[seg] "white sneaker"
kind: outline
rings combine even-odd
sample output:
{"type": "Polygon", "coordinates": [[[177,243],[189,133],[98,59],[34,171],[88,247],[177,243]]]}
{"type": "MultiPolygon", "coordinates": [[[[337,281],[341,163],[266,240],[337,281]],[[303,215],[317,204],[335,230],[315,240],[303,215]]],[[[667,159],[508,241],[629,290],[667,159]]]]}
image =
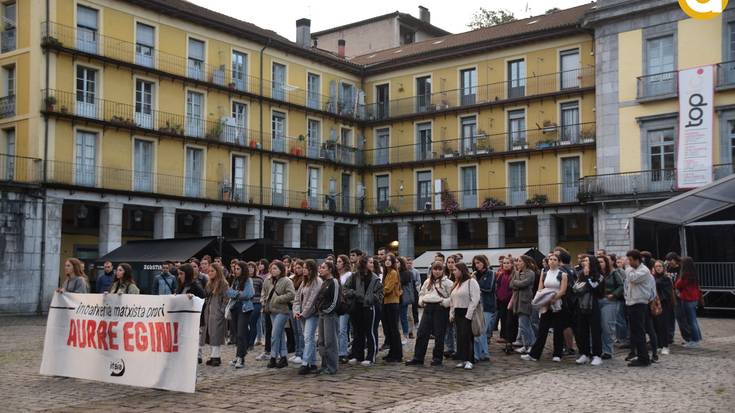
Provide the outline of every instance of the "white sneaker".
{"type": "Polygon", "coordinates": [[[598,356],[594,356],[590,364],[593,366],[599,366],[603,364],[603,363],[602,359],[598,356]]]}
{"type": "Polygon", "coordinates": [[[590,361],[590,360],[586,355],[582,355],[576,360],[576,364],[580,365],[589,363],[590,361]]]}
{"type": "Polygon", "coordinates": [[[523,346],[522,342],[518,341],[516,341],[512,343],[512,346],[516,347],[521,346],[523,346]]]}
{"type": "Polygon", "coordinates": [[[268,360],[270,357],[270,353],[263,352],[255,358],[258,361],[268,360]]]}
{"type": "Polygon", "coordinates": [[[466,363],[462,362],[455,365],[457,366],[454,367],[458,368],[462,368],[466,365],[464,364],[466,363]]]}
{"type": "Polygon", "coordinates": [[[235,366],[237,363],[239,359],[237,358],[235,359],[233,359],[230,364],[231,366],[235,366]]]}
{"type": "Polygon", "coordinates": [[[372,366],[373,363],[369,360],[365,360],[361,362],[360,361],[360,365],[365,367],[369,367],[372,366]]]}
{"type": "Polygon", "coordinates": [[[239,369],[244,368],[244,361],[242,358],[238,358],[236,361],[236,363],[234,366],[235,369],[239,369]]]}
{"type": "Polygon", "coordinates": [[[302,358],[298,356],[295,356],[290,360],[289,361],[295,364],[297,364],[301,365],[303,362],[302,358]]]}
{"type": "Polygon", "coordinates": [[[465,362],[464,367],[465,370],[472,370],[473,368],[473,364],[470,362],[465,362]]]}
{"type": "Polygon", "coordinates": [[[527,353],[531,350],[529,349],[531,348],[521,347],[514,350],[516,353],[523,354],[527,353]]]}
{"type": "Polygon", "coordinates": [[[558,357],[553,357],[552,360],[553,362],[557,362],[557,363],[561,362],[561,358],[557,356],[558,357]]]}
{"type": "Polygon", "coordinates": [[[670,353],[670,351],[668,347],[665,347],[661,349],[661,354],[664,355],[669,355],[670,353]]]}
{"type": "Polygon", "coordinates": [[[352,358],[348,360],[348,364],[352,365],[356,365],[357,364],[357,360],[356,358],[352,358]]]}
{"type": "Polygon", "coordinates": [[[699,348],[699,342],[695,342],[691,341],[687,343],[686,343],[685,347],[690,348],[699,348]]]}
{"type": "Polygon", "coordinates": [[[520,358],[525,361],[536,361],[538,360],[534,358],[529,354],[525,354],[520,357],[520,358]]]}

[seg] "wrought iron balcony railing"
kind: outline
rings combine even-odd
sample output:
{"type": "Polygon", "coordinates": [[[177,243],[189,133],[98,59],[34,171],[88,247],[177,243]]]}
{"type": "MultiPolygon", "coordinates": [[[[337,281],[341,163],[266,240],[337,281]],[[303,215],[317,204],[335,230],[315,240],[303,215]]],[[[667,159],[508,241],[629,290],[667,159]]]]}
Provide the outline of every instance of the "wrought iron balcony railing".
{"type": "Polygon", "coordinates": [[[12,51],[16,49],[16,27],[6,28],[4,31],[0,32],[0,53],[6,53],[12,51]]]}
{"type": "Polygon", "coordinates": [[[674,97],[678,94],[678,71],[670,71],[672,72],[667,72],[641,76],[637,77],[637,99],[642,100],[647,100],[664,99],[674,97]]]}
{"type": "Polygon", "coordinates": [[[0,154],[0,182],[30,184],[39,184],[42,180],[42,161],[39,159],[13,155],[9,154],[0,154]]]}
{"type": "Polygon", "coordinates": [[[16,99],[15,95],[8,95],[10,96],[0,97],[0,118],[5,118],[14,116],[16,113],[16,99]]]}

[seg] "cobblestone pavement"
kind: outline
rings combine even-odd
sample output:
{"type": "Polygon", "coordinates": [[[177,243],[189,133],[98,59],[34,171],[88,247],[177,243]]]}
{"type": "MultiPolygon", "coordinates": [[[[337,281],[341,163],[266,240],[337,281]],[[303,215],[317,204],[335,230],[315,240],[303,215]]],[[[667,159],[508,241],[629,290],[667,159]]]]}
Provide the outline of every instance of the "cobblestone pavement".
{"type": "MultiPolygon", "coordinates": [[[[297,376],[295,366],[280,370],[265,369],[265,362],[254,361],[254,352],[248,355],[245,369],[235,370],[228,367],[199,367],[199,381],[195,395],[39,375],[45,323],[43,318],[5,318],[0,319],[0,392],[3,398],[0,411],[152,411],[266,411],[322,412],[343,411],[447,412],[490,410],[497,411],[558,411],[588,412],[596,411],[675,412],[733,412],[735,399],[735,319],[701,319],[700,323],[706,337],[701,349],[685,349],[677,345],[653,367],[644,369],[627,369],[620,353],[600,367],[576,366],[571,356],[559,364],[551,362],[547,354],[540,362],[523,362],[516,356],[504,356],[496,343],[491,346],[492,362],[478,364],[473,371],[453,369],[450,363],[441,368],[378,364],[373,367],[343,366],[336,376],[297,376]]],[[[231,360],[234,348],[229,345],[223,353],[223,360],[231,360]]],[[[412,339],[403,354],[412,353],[412,339]]]]}

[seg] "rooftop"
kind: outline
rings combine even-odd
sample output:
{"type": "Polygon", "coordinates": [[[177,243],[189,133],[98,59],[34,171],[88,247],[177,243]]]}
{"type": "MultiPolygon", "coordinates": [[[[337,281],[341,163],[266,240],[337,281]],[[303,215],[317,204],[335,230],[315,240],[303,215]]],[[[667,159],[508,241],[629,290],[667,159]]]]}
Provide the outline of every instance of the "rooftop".
{"type": "Polygon", "coordinates": [[[421,29],[435,36],[442,36],[451,34],[451,33],[429,23],[423,21],[407,13],[397,11],[385,14],[335,27],[311,33],[311,37],[314,38],[327,34],[348,29],[354,27],[360,26],[379,21],[389,19],[398,18],[403,22],[421,29]]]}

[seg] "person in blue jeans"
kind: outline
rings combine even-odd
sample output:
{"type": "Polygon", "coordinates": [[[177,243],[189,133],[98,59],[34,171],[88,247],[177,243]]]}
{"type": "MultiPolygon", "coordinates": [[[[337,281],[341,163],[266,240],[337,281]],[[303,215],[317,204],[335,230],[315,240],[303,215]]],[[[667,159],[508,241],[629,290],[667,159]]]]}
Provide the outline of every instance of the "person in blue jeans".
{"type": "Polygon", "coordinates": [[[413,306],[414,300],[413,274],[408,267],[407,260],[405,257],[397,257],[399,264],[399,276],[402,289],[402,293],[400,301],[399,313],[404,343],[407,338],[413,337],[413,323],[409,323],[408,317],[409,313],[408,309],[409,305],[413,306]]]}
{"type": "Polygon", "coordinates": [[[254,294],[253,284],[247,270],[247,266],[243,261],[238,261],[232,266],[234,279],[232,285],[227,292],[227,296],[234,302],[230,309],[232,318],[232,325],[235,332],[237,348],[236,351],[236,358],[232,361],[231,365],[237,369],[244,367],[244,359],[247,353],[250,320],[253,312],[252,298],[254,294]]]}
{"type": "Polygon", "coordinates": [[[292,282],[286,274],[285,265],[279,260],[274,260],[269,267],[271,278],[264,283],[263,294],[266,298],[264,304],[267,311],[270,315],[272,327],[271,334],[271,353],[268,368],[282,368],[288,366],[285,333],[285,324],[289,320],[291,313],[290,307],[295,297],[295,290],[292,282]]]}
{"type": "Polygon", "coordinates": [[[692,257],[681,257],[681,273],[674,286],[679,293],[679,305],[683,306],[684,313],[689,328],[690,340],[685,343],[683,347],[694,348],[698,347],[702,337],[696,314],[697,307],[702,296],[695,268],[692,257]]]}
{"type": "Polygon", "coordinates": [[[262,311],[261,296],[264,278],[258,275],[256,263],[251,261],[246,264],[246,268],[248,272],[249,278],[253,284],[254,294],[251,300],[253,307],[249,323],[248,350],[253,350],[257,339],[262,336],[262,319],[261,315],[262,311]]]}
{"type": "Polygon", "coordinates": [[[481,293],[481,302],[483,309],[485,325],[485,329],[480,336],[475,337],[474,356],[476,362],[485,361],[489,361],[490,357],[488,346],[488,335],[491,335],[494,324],[494,319],[496,311],[496,279],[494,273],[490,270],[488,260],[485,255],[478,255],[473,258],[473,265],[475,269],[475,277],[478,281],[481,293]]]}
{"type": "Polygon", "coordinates": [[[303,333],[304,350],[302,356],[301,368],[299,369],[298,374],[302,375],[317,372],[316,355],[316,334],[319,318],[318,312],[316,310],[316,299],[321,287],[323,281],[318,275],[318,266],[314,260],[309,259],[303,262],[303,276],[294,301],[293,310],[294,317],[301,325],[303,333]]]}
{"type": "MultiPolygon", "coordinates": [[[[349,314],[345,314],[338,316],[338,348],[339,364],[345,364],[349,361],[348,352],[350,321],[349,314]]],[[[350,265],[349,258],[345,255],[339,255],[336,260],[336,268],[340,284],[342,287],[352,274],[350,270],[351,266],[350,265]]]]}
{"type": "MultiPolygon", "coordinates": [[[[453,358],[455,354],[456,346],[456,339],[455,328],[454,323],[450,321],[448,325],[446,330],[444,343],[446,348],[444,355],[448,358],[453,358]]],[[[450,255],[446,260],[445,270],[445,274],[450,281],[454,282],[454,275],[453,275],[457,259],[454,255],[450,255]]]]}
{"type": "MultiPolygon", "coordinates": [[[[302,364],[302,357],[305,343],[304,342],[303,326],[301,322],[295,318],[295,313],[292,312],[290,322],[293,335],[294,347],[294,355],[288,361],[295,364],[302,364]]],[[[298,291],[303,281],[305,269],[304,266],[304,261],[295,258],[292,262],[291,269],[292,273],[290,277],[294,285],[295,290],[298,291]]]]}

